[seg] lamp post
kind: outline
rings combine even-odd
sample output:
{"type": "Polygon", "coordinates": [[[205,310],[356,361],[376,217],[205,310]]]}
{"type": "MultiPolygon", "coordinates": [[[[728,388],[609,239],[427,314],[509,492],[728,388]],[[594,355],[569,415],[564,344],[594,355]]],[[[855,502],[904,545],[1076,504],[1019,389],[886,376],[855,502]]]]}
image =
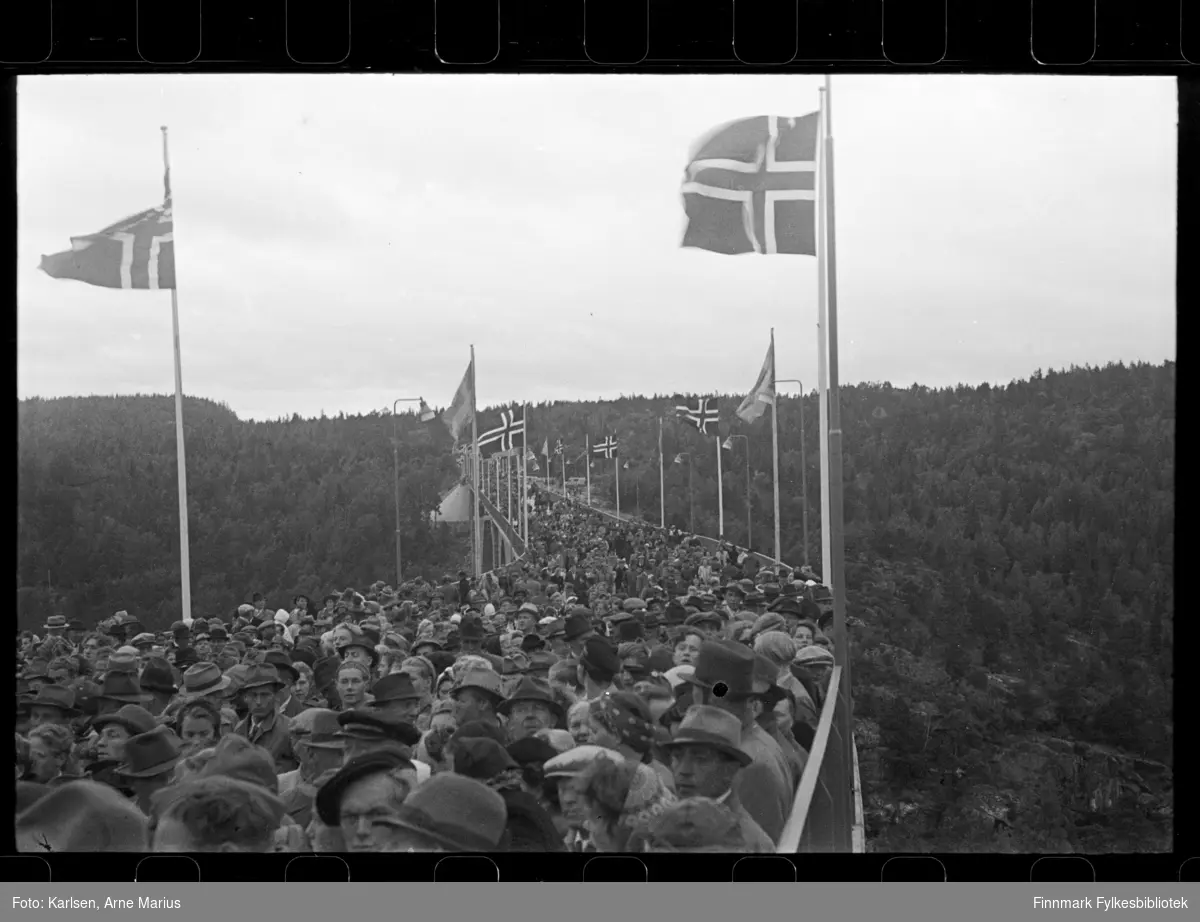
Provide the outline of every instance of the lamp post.
{"type": "Polygon", "coordinates": [[[804,423],[804,396],[802,380],[796,379],[776,379],[776,384],[785,383],[795,383],[800,386],[800,437],[801,459],[802,495],[802,523],[803,543],[802,562],[806,567],[809,563],[808,518],[808,509],[805,442],[804,423]]]}
{"type": "Polygon", "coordinates": [[[692,456],[689,452],[681,452],[676,457],[676,463],[680,463],[680,459],[685,457],[688,459],[689,479],[689,530],[691,534],[695,535],[694,514],[693,470],[692,456]]]}
{"type": "Polygon", "coordinates": [[[416,398],[397,398],[393,403],[393,440],[394,474],[395,530],[395,549],[397,589],[402,581],[401,556],[400,499],[399,484],[398,447],[399,442],[396,420],[398,403],[402,402],[411,403],[419,403],[419,414],[422,422],[428,422],[436,416],[434,412],[427,404],[421,396],[416,398]]]}
{"type": "Polygon", "coordinates": [[[746,454],[746,492],[747,514],[747,536],[746,545],[748,550],[753,550],[752,546],[751,473],[748,443],[748,436],[736,434],[729,436],[723,444],[723,448],[732,450],[733,439],[741,439],[745,442],[746,454]]]}

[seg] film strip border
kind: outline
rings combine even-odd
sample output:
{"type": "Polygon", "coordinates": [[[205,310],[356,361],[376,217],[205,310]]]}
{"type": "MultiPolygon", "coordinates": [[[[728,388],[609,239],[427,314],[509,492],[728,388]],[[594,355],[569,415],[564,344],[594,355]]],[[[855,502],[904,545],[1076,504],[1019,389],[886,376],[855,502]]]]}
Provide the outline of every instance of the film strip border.
{"type": "Polygon", "coordinates": [[[405,854],[401,860],[394,854],[320,855],[279,854],[140,855],[102,854],[0,856],[0,881],[39,883],[97,882],[186,883],[206,881],[311,882],[657,882],[724,881],[754,883],[859,882],[981,883],[986,882],[1083,883],[1200,882],[1200,856],[1146,855],[1044,856],[998,854],[917,856],[807,854],[803,855],[585,855],[509,853],[490,856],[470,855],[405,854]]]}
{"type": "Polygon", "coordinates": [[[1031,69],[1087,67],[1104,71],[1143,68],[1175,70],[1200,61],[1200,6],[1188,0],[937,0],[429,0],[405,3],[384,0],[326,0],[319,4],[282,0],[176,0],[170,4],[117,0],[77,5],[63,0],[23,0],[5,13],[5,29],[0,31],[0,64],[34,70],[180,68],[192,70],[418,68],[428,71],[531,69],[677,68],[681,63],[704,69],[839,66],[855,68],[1031,69]]]}

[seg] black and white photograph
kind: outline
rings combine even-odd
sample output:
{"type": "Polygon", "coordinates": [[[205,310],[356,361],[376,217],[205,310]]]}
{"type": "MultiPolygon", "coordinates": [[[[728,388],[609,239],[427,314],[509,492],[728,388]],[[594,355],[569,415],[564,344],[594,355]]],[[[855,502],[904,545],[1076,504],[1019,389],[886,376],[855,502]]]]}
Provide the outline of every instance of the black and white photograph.
{"type": "Polygon", "coordinates": [[[147,74],[22,76],[17,83],[17,543],[15,840],[21,853],[843,853],[1091,855],[1173,851],[1173,676],[1178,98],[1172,77],[969,74],[147,74]]]}

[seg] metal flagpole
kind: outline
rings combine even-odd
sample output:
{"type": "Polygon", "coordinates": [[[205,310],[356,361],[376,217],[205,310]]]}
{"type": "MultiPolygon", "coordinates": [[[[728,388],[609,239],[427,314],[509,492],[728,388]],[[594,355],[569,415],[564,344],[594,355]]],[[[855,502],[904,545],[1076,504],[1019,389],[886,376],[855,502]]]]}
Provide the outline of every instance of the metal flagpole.
{"type": "MultiPolygon", "coordinates": [[[[823,98],[824,126],[824,174],[821,184],[820,204],[824,217],[825,254],[827,261],[826,291],[828,306],[830,493],[831,551],[828,582],[834,598],[834,651],[836,664],[842,668],[842,680],[839,686],[840,707],[838,725],[842,755],[843,777],[848,778],[853,770],[854,751],[849,643],[845,622],[844,549],[843,517],[842,438],[840,415],[837,333],[837,294],[831,89],[830,77],[826,76],[823,98]]],[[[851,827],[855,818],[851,783],[843,786],[834,814],[839,821],[837,827],[844,837],[843,850],[850,851],[852,847],[851,827]]]]}
{"type": "Polygon", "coordinates": [[[591,506],[590,481],[591,457],[590,434],[585,436],[585,452],[587,461],[586,472],[587,481],[586,492],[586,500],[589,507],[591,506]]]}
{"type": "Polygon", "coordinates": [[[512,507],[513,493],[513,472],[512,457],[511,455],[506,459],[505,468],[506,473],[507,501],[507,517],[510,525],[515,532],[518,528],[513,525],[512,507]]]}
{"type": "Polygon", "coordinates": [[[772,327],[771,339],[772,392],[774,396],[772,402],[772,451],[773,473],[774,537],[774,557],[777,562],[781,559],[780,487],[779,474],[778,421],[778,406],[779,398],[776,381],[774,330],[772,327]]]}
{"type": "MultiPolygon", "coordinates": [[[[613,453],[615,476],[616,506],[616,513],[618,521],[621,519],[620,510],[620,488],[619,481],[620,459],[615,449],[611,449],[613,453]]],[[[610,443],[614,440],[610,437],[610,443]]]]}
{"type": "Polygon", "coordinates": [[[567,495],[565,467],[566,446],[564,444],[561,459],[562,471],[563,491],[564,499],[567,495]]]}
{"type": "MultiPolygon", "coordinates": [[[[179,508],[182,620],[188,625],[192,624],[191,601],[185,446],[183,423],[183,398],[177,292],[176,287],[171,287],[175,389],[175,409],[177,456],[177,481],[179,508]]],[[[167,126],[161,126],[163,141],[163,156],[168,185],[167,193],[169,198],[169,176],[168,131],[167,126]]]]}
{"type": "Polygon", "coordinates": [[[665,529],[665,486],[664,461],[662,439],[662,417],[660,416],[658,420],[658,443],[660,463],[660,527],[665,529]]]}
{"type": "Polygon", "coordinates": [[[721,440],[719,434],[714,438],[717,457],[718,502],[719,519],[718,534],[719,539],[724,539],[723,491],[723,482],[721,450],[721,440]]]}
{"type": "MultiPolygon", "coordinates": [[[[823,214],[823,205],[819,200],[818,205],[819,215],[816,244],[818,267],[818,381],[821,525],[822,540],[821,573],[823,585],[831,588],[830,575],[831,547],[830,520],[830,469],[829,446],[827,282],[826,252],[827,242],[823,214]]],[[[818,171],[825,169],[826,151],[818,145],[818,171]]],[[[826,88],[820,88],[822,127],[825,116],[826,88]]]]}
{"type": "Polygon", "coordinates": [[[476,392],[476,370],[473,343],[470,348],[471,358],[470,366],[471,382],[471,424],[472,446],[472,518],[473,562],[477,577],[481,576],[483,571],[482,540],[482,521],[479,512],[480,492],[480,455],[478,446],[476,392]]]}
{"type": "Polygon", "coordinates": [[[528,544],[528,493],[527,470],[528,451],[527,405],[523,405],[522,428],[521,475],[521,504],[522,526],[522,541],[528,544]]]}

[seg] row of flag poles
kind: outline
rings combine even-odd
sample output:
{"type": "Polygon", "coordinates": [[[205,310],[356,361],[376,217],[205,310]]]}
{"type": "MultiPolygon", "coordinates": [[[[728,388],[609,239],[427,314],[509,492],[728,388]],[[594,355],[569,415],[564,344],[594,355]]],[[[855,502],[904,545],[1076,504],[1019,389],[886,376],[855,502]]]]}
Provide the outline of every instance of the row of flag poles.
{"type": "MultiPolygon", "coordinates": [[[[842,463],[837,335],[837,292],[831,80],[826,76],[817,111],[800,117],[758,116],[721,125],[702,138],[691,150],[681,190],[687,221],[682,246],[729,255],[748,253],[809,255],[817,257],[818,382],[821,479],[822,576],[834,599],[835,658],[844,671],[839,694],[846,696],[839,721],[848,721],[850,684],[845,625],[842,463]]],[[[114,289],[171,291],[173,329],[182,619],[192,622],[178,305],[167,127],[162,127],[164,174],[164,202],[93,234],[71,238],[71,249],[42,258],[40,269],[50,276],[114,289]]],[[[469,364],[452,404],[442,415],[458,443],[470,424],[470,475],[475,496],[480,495],[481,450],[506,453],[508,465],[518,457],[520,483],[525,486],[529,453],[525,447],[525,412],[506,411],[499,426],[479,435],[477,421],[474,346],[469,364]]],[[[756,386],[737,409],[737,416],[750,423],[772,408],[775,558],[781,557],[774,330],[756,386]]],[[[718,416],[713,398],[701,398],[696,405],[676,409],[704,435],[715,434],[720,485],[721,442],[713,430],[718,416]]],[[[473,506],[473,553],[476,573],[482,572],[482,524],[476,501],[473,506]]],[[[665,526],[661,418],[659,422],[660,516],[665,526]]],[[[614,436],[594,447],[615,460],[617,450],[614,436]]],[[[561,459],[564,493],[566,488],[566,459],[561,439],[553,452],[561,459]]],[[[528,512],[522,489],[522,535],[528,536],[528,512]]],[[[850,745],[849,725],[840,726],[842,745],[850,745]]],[[[723,503],[719,487],[720,531],[724,531],[723,503]]],[[[549,439],[543,446],[550,478],[549,439]]]]}

